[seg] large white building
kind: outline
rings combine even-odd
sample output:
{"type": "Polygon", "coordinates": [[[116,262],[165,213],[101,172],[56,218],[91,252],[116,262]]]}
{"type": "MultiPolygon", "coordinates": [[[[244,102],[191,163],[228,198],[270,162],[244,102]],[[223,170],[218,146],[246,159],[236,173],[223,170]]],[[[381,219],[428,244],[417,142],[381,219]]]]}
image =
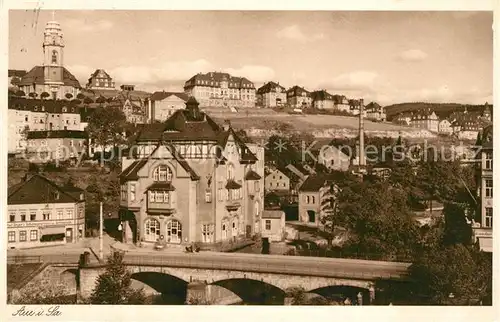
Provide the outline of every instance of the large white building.
{"type": "Polygon", "coordinates": [[[185,82],[184,89],[185,93],[189,96],[193,96],[199,103],[201,107],[217,106],[230,108],[245,107],[255,107],[256,99],[256,92],[254,84],[245,77],[236,77],[227,73],[215,72],[211,72],[204,74],[198,73],[185,82]]]}
{"type": "Polygon", "coordinates": [[[28,95],[31,93],[36,93],[37,97],[41,97],[44,92],[49,94],[49,97],[53,99],[65,99],[67,94],[71,94],[74,99],[79,92],[81,87],[79,82],[64,66],[64,47],[65,47],[62,30],[60,24],[55,21],[49,21],[46,25],[44,33],[43,50],[44,57],[42,66],[35,66],[26,74],[21,79],[18,85],[21,90],[28,95]]]}

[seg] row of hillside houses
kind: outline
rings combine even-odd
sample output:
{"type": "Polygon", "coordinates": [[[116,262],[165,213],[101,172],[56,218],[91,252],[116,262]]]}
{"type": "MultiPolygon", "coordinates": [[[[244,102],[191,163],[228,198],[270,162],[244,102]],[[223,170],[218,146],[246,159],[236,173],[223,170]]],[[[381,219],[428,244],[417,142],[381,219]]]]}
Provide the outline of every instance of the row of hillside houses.
{"type": "MultiPolygon", "coordinates": [[[[345,112],[354,115],[359,115],[360,105],[363,104],[363,100],[348,99],[345,95],[332,95],[325,90],[309,91],[302,87],[296,85],[287,90],[287,89],[278,83],[272,81],[265,84],[257,90],[257,106],[266,107],[270,108],[283,106],[287,105],[295,109],[303,109],[312,107],[317,109],[326,110],[335,110],[345,112]]],[[[383,107],[376,103],[372,102],[364,107],[365,117],[376,120],[385,121],[386,117],[383,107]]]]}
{"type": "Polygon", "coordinates": [[[448,134],[449,135],[461,132],[479,132],[483,127],[492,122],[492,109],[490,105],[486,105],[482,111],[478,112],[468,112],[467,110],[460,112],[454,112],[446,117],[440,118],[434,111],[429,108],[421,111],[413,112],[404,112],[399,114],[392,119],[394,123],[405,125],[438,133],[448,134]]]}

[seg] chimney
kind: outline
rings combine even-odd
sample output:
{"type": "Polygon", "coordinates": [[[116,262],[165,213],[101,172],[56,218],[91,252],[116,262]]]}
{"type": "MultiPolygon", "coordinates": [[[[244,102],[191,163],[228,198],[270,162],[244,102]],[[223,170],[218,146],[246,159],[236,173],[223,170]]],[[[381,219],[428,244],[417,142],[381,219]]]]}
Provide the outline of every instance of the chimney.
{"type": "Polygon", "coordinates": [[[364,111],[364,100],[360,98],[359,104],[360,102],[359,111],[359,166],[362,167],[366,166],[365,154],[364,139],[364,119],[363,115],[364,111]]]}
{"type": "Polygon", "coordinates": [[[231,127],[231,125],[230,120],[226,120],[228,119],[224,120],[223,126],[222,127],[224,131],[228,131],[231,127]]]}

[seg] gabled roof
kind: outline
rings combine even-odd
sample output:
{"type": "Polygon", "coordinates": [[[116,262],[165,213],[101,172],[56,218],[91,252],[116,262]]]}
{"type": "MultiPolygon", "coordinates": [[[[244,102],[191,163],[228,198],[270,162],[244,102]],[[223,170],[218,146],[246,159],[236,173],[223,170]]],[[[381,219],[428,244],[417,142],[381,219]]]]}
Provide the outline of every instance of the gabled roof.
{"type": "Polygon", "coordinates": [[[320,91],[315,91],[311,93],[311,96],[314,101],[320,101],[329,100],[333,100],[333,95],[332,95],[325,90],[318,90],[320,91]]]}
{"type": "Polygon", "coordinates": [[[8,204],[37,204],[60,203],[72,203],[82,201],[73,193],[77,191],[83,192],[83,190],[73,187],[63,187],[38,174],[33,175],[25,181],[8,188],[8,204]]]}
{"type": "MultiPolygon", "coordinates": [[[[17,85],[22,86],[36,84],[45,84],[44,66],[35,66],[26,74],[22,77],[20,83],[17,85]]],[[[68,71],[65,67],[61,67],[63,71],[63,81],[64,85],[79,88],[81,88],[80,84],[76,77],[68,71]]]]}
{"type": "Polygon", "coordinates": [[[271,81],[262,86],[257,90],[257,94],[263,94],[273,92],[284,92],[286,89],[278,83],[271,81]]]}
{"type": "Polygon", "coordinates": [[[62,100],[52,100],[30,99],[22,97],[8,97],[8,109],[27,110],[36,112],[57,113],[78,113],[78,109],[75,105],[68,101],[62,100]]]}
{"type": "Polygon", "coordinates": [[[216,87],[220,87],[220,82],[224,81],[228,81],[228,88],[238,88],[236,89],[245,88],[255,88],[254,84],[245,77],[238,77],[232,76],[228,73],[214,72],[210,72],[205,74],[200,73],[193,76],[185,82],[185,89],[197,86],[216,87]]]}
{"type": "Polygon", "coordinates": [[[9,69],[8,72],[8,77],[22,77],[27,74],[26,70],[17,70],[9,69]]]}
{"type": "Polygon", "coordinates": [[[304,88],[297,85],[294,86],[287,90],[287,96],[290,97],[298,96],[302,96],[302,93],[306,93],[306,97],[308,97],[310,96],[310,92],[305,89],[304,88]]]}
{"type": "Polygon", "coordinates": [[[157,91],[152,94],[150,98],[153,101],[160,101],[165,99],[171,96],[175,96],[185,101],[185,103],[188,99],[188,95],[182,92],[173,92],[157,91]]]}
{"type": "Polygon", "coordinates": [[[317,174],[309,175],[299,188],[299,191],[304,192],[319,192],[320,188],[324,186],[327,182],[334,182],[340,179],[340,174],[332,173],[328,173],[330,174],[317,174]]]}
{"type": "Polygon", "coordinates": [[[119,174],[120,182],[123,183],[129,181],[133,181],[138,180],[138,172],[148,161],[147,157],[143,159],[137,160],[135,161],[119,174]]]}

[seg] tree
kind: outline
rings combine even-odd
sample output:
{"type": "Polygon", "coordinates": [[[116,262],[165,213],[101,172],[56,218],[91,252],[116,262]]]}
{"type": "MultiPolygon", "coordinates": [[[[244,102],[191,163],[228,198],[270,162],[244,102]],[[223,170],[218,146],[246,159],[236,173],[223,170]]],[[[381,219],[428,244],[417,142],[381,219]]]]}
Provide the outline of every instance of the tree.
{"type": "Polygon", "coordinates": [[[43,100],[49,97],[51,95],[47,92],[42,92],[40,95],[41,99],[43,100]]]}
{"type": "Polygon", "coordinates": [[[104,109],[96,109],[91,115],[87,129],[90,139],[96,144],[101,147],[104,153],[106,146],[111,146],[114,148],[120,144],[124,143],[125,141],[122,134],[126,128],[126,118],[123,112],[119,108],[111,107],[104,109]]]}
{"type": "Polygon", "coordinates": [[[30,92],[28,95],[29,97],[34,99],[39,95],[35,92],[30,92]]]}
{"type": "Polygon", "coordinates": [[[66,93],[65,95],[66,99],[71,100],[73,98],[73,94],[69,93],[66,93]]]}
{"type": "Polygon", "coordinates": [[[291,302],[290,305],[327,305],[332,304],[328,300],[321,296],[315,296],[311,297],[309,293],[307,293],[303,287],[291,287],[286,290],[285,294],[287,298],[291,298],[291,302]]]}
{"type": "Polygon", "coordinates": [[[73,99],[71,102],[72,104],[76,106],[81,104],[82,102],[81,100],[77,99],[73,99]]]}
{"type": "Polygon", "coordinates": [[[102,96],[100,96],[96,99],[96,103],[98,103],[102,108],[102,104],[106,102],[106,98],[102,96]]]}
{"type": "Polygon", "coordinates": [[[335,237],[335,227],[337,219],[338,213],[337,200],[339,192],[339,187],[335,185],[331,185],[325,189],[321,197],[321,214],[320,219],[322,226],[321,233],[327,240],[329,249],[332,247],[332,242],[335,237]]]}
{"type": "Polygon", "coordinates": [[[85,97],[83,100],[84,104],[89,105],[93,103],[94,101],[89,97],[85,97]]]}
{"type": "Polygon", "coordinates": [[[472,229],[471,225],[467,223],[466,212],[467,207],[464,203],[446,202],[443,210],[445,221],[445,227],[444,231],[443,242],[445,245],[462,244],[467,245],[471,244],[472,238],[472,229]]]}
{"type": "Polygon", "coordinates": [[[19,97],[25,97],[26,95],[26,93],[24,91],[20,90],[16,92],[15,95],[19,97]]]}
{"type": "Polygon", "coordinates": [[[491,298],[492,276],[492,272],[491,257],[488,258],[488,254],[480,253],[473,249],[462,245],[458,244],[442,248],[435,248],[425,253],[416,260],[409,269],[409,273],[412,280],[411,290],[414,296],[420,300],[423,304],[436,304],[440,305],[447,304],[464,305],[469,304],[477,304],[481,301],[486,301],[491,298]]]}
{"type": "Polygon", "coordinates": [[[389,259],[399,256],[410,258],[413,254],[418,234],[417,226],[413,219],[413,214],[408,206],[406,193],[402,190],[394,188],[386,183],[376,183],[358,182],[342,188],[338,198],[338,214],[336,218],[336,224],[348,229],[351,237],[344,247],[347,251],[351,250],[363,254],[371,256],[375,259],[389,259]]]}
{"type": "Polygon", "coordinates": [[[76,97],[76,98],[80,100],[84,100],[86,96],[84,94],[80,93],[78,93],[76,97]]]}
{"type": "Polygon", "coordinates": [[[146,300],[146,296],[142,290],[134,290],[131,286],[131,275],[127,270],[123,263],[123,254],[119,252],[115,252],[108,257],[106,271],[98,277],[95,288],[92,293],[90,299],[90,304],[108,304],[115,305],[120,304],[124,305],[137,304],[144,304],[146,300]]]}

